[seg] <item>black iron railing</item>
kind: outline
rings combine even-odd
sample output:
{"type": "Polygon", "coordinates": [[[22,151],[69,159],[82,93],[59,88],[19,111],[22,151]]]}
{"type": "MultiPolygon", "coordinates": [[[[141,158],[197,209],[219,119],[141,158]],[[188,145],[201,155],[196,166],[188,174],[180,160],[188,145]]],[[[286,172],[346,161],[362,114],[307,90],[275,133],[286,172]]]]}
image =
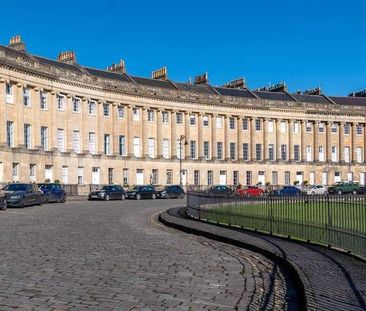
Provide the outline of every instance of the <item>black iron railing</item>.
{"type": "Polygon", "coordinates": [[[251,229],[282,236],[296,238],[340,248],[366,258],[366,195],[346,195],[340,196],[336,195],[312,196],[308,195],[279,197],[272,196],[252,197],[240,197],[234,194],[211,194],[204,191],[188,191],[187,196],[187,212],[190,216],[203,220],[251,229]]]}

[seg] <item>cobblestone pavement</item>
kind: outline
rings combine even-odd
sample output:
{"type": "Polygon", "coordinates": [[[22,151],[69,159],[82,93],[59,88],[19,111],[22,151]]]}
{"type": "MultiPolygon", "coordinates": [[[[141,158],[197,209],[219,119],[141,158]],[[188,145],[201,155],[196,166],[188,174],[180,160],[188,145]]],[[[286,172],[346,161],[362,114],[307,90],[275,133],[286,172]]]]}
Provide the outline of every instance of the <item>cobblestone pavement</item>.
{"type": "Polygon", "coordinates": [[[18,307],[22,310],[233,310],[296,310],[296,295],[285,271],[280,267],[258,254],[218,242],[192,236],[164,227],[155,221],[155,215],[169,207],[183,205],[183,200],[148,201],[71,202],[8,210],[0,213],[0,311],[18,307]]]}

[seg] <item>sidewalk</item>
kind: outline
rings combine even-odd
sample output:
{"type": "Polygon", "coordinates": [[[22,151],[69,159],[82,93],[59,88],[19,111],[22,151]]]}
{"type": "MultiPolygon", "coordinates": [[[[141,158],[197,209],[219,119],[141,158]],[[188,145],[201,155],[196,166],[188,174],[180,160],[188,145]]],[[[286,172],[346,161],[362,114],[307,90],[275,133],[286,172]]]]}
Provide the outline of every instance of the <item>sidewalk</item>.
{"type": "Polygon", "coordinates": [[[227,227],[214,225],[190,219],[184,217],[184,208],[175,208],[161,214],[159,220],[169,226],[195,234],[237,245],[255,251],[272,258],[277,258],[286,263],[301,283],[307,310],[358,311],[366,310],[366,263],[347,254],[323,247],[304,243],[298,243],[285,239],[227,227]]]}

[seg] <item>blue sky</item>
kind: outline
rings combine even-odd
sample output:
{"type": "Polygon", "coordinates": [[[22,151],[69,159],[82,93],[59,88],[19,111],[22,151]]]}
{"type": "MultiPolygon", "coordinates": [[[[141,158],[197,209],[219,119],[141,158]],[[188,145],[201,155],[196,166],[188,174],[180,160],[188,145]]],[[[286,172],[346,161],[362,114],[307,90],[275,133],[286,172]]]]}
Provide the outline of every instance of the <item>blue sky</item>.
{"type": "Polygon", "coordinates": [[[255,1],[121,1],[114,0],[98,1],[60,1],[17,1],[1,2],[0,43],[5,45],[13,34],[21,34],[29,52],[55,59],[59,52],[65,50],[75,50],[79,64],[92,67],[103,68],[124,58],[129,74],[149,77],[152,70],[167,65],[170,79],[184,82],[204,72],[208,72],[211,85],[219,85],[244,75],[251,89],[285,80],[291,92],[321,86],[327,95],[346,95],[351,91],[366,88],[366,1],[313,0],[255,1]]]}

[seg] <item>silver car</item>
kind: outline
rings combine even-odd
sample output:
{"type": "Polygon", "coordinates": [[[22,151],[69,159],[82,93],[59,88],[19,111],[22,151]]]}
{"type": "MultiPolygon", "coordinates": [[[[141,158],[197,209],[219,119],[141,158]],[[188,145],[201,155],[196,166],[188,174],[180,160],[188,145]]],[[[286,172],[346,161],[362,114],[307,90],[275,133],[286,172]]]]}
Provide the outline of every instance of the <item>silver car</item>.
{"type": "Polygon", "coordinates": [[[307,189],[306,188],[306,193],[309,195],[327,195],[328,193],[327,188],[323,185],[314,185],[307,189]]]}

